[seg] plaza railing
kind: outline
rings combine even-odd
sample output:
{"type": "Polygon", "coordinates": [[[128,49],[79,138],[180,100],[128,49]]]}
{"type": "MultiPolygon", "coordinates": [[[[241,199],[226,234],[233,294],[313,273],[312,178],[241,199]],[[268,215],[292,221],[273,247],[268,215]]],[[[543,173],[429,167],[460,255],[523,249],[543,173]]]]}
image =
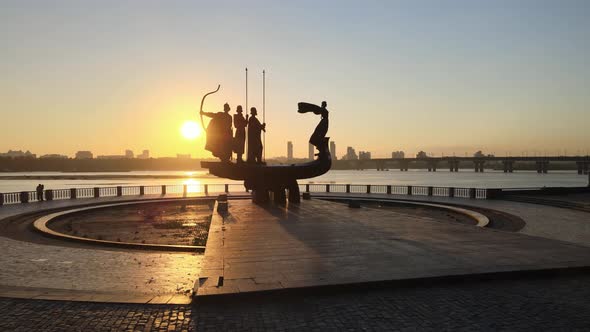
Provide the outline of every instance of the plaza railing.
{"type": "MultiPolygon", "coordinates": [[[[160,185],[138,186],[92,187],[61,189],[48,189],[43,192],[44,200],[58,200],[125,196],[164,195],[173,195],[187,197],[192,197],[212,195],[217,195],[223,193],[243,193],[247,192],[242,184],[186,184],[182,185],[160,185]]],[[[369,194],[450,197],[473,199],[486,199],[493,198],[500,189],[420,186],[380,185],[334,184],[311,184],[300,184],[298,189],[302,192],[315,193],[369,194]]],[[[23,191],[19,192],[0,193],[0,206],[11,204],[34,202],[40,200],[36,191],[23,191]]]]}

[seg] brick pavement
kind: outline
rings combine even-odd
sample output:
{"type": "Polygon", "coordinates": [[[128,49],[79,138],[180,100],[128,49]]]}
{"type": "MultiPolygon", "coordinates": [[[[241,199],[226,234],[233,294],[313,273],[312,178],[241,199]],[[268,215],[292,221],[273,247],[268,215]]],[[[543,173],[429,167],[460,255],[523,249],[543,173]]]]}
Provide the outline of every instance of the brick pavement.
{"type": "Polygon", "coordinates": [[[6,331],[265,331],[480,331],[587,330],[590,325],[590,287],[590,274],[515,280],[502,280],[439,284],[423,286],[308,294],[292,294],[288,296],[248,296],[220,302],[201,302],[191,305],[156,305],[91,303],[60,301],[31,300],[0,298],[0,330],[6,331]]]}

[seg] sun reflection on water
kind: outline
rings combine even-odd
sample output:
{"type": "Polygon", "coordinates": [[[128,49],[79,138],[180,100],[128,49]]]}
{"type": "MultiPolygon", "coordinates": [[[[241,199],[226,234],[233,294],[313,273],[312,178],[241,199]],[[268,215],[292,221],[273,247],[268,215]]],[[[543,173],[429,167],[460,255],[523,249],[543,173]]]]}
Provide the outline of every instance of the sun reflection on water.
{"type": "MultiPolygon", "coordinates": [[[[182,184],[187,186],[187,193],[199,193],[203,192],[202,188],[202,184],[201,181],[191,178],[188,179],[183,181],[182,184]]],[[[191,173],[193,172],[189,172],[187,173],[191,173]]]]}

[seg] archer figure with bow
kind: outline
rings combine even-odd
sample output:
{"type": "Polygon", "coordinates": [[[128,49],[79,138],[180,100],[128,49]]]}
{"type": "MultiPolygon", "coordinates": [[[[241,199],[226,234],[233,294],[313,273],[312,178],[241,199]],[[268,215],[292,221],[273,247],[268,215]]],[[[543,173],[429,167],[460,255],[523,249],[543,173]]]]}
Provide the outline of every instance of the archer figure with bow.
{"type": "Polygon", "coordinates": [[[232,123],[232,118],[229,114],[230,108],[229,104],[224,104],[224,111],[215,113],[203,111],[203,104],[206,97],[218,91],[220,87],[219,85],[216,90],[206,94],[202,100],[200,109],[201,123],[206,132],[206,142],[205,149],[209,151],[223,162],[230,162],[232,155],[232,142],[233,138],[232,123]],[[205,129],[203,118],[203,115],[211,118],[208,127],[205,129]]]}

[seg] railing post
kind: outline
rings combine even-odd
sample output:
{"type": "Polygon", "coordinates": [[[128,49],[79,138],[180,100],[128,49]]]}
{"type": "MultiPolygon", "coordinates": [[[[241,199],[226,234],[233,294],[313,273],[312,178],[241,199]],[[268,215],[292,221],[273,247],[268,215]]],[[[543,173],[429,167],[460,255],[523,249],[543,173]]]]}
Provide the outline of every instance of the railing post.
{"type": "Polygon", "coordinates": [[[162,185],[161,188],[161,193],[162,195],[166,195],[166,185],[162,185]]]}
{"type": "Polygon", "coordinates": [[[476,198],[476,189],[474,188],[470,188],[469,191],[469,198],[474,199],[476,198]]]}
{"type": "Polygon", "coordinates": [[[433,196],[433,188],[434,187],[430,186],[428,188],[428,196],[433,196]]]}
{"type": "Polygon", "coordinates": [[[486,189],[486,199],[496,199],[502,196],[502,189],[486,189]]]}
{"type": "Polygon", "coordinates": [[[0,205],[1,207],[4,203],[4,194],[2,193],[0,193],[0,205]]]}
{"type": "Polygon", "coordinates": [[[391,185],[387,185],[387,194],[390,195],[392,191],[392,189],[391,185]]]}
{"type": "Polygon", "coordinates": [[[371,185],[367,185],[366,188],[366,193],[369,194],[371,193],[371,185]]]}
{"type": "Polygon", "coordinates": [[[98,187],[94,187],[93,189],[94,193],[94,197],[97,198],[101,197],[100,196],[100,188],[98,187]]]}
{"type": "Polygon", "coordinates": [[[310,192],[310,185],[308,184],[306,184],[306,190],[304,191],[309,192],[310,192]]]}
{"type": "Polygon", "coordinates": [[[48,202],[49,201],[53,200],[53,190],[51,189],[47,189],[49,190],[45,190],[45,198],[48,202]]]}
{"type": "Polygon", "coordinates": [[[449,190],[449,197],[451,197],[451,198],[455,196],[455,188],[453,187],[448,188],[449,190]]]}
{"type": "Polygon", "coordinates": [[[116,188],[117,196],[122,196],[122,188],[121,186],[117,186],[116,188]]]}
{"type": "Polygon", "coordinates": [[[350,184],[346,184],[346,193],[350,193],[350,184]]]}
{"type": "Polygon", "coordinates": [[[77,192],[76,188],[70,188],[70,199],[76,199],[77,197],[77,192]]]}
{"type": "Polygon", "coordinates": [[[205,195],[208,195],[208,184],[205,184],[204,187],[204,191],[205,195]]]}
{"type": "Polygon", "coordinates": [[[325,186],[326,193],[330,193],[330,186],[331,185],[327,184],[325,186]]]}
{"type": "Polygon", "coordinates": [[[407,195],[412,195],[412,187],[413,186],[409,185],[407,187],[407,195]]]}
{"type": "Polygon", "coordinates": [[[145,187],[144,186],[140,186],[140,195],[144,195],[145,193],[145,187]]]}
{"type": "Polygon", "coordinates": [[[229,185],[227,184],[225,184],[225,188],[223,189],[225,189],[225,193],[229,193],[229,185]]]}
{"type": "Polygon", "coordinates": [[[186,197],[187,195],[187,184],[183,184],[183,196],[186,197]]]}
{"type": "Polygon", "coordinates": [[[28,203],[29,201],[29,193],[25,191],[21,192],[20,193],[20,199],[21,203],[28,203]]]}

